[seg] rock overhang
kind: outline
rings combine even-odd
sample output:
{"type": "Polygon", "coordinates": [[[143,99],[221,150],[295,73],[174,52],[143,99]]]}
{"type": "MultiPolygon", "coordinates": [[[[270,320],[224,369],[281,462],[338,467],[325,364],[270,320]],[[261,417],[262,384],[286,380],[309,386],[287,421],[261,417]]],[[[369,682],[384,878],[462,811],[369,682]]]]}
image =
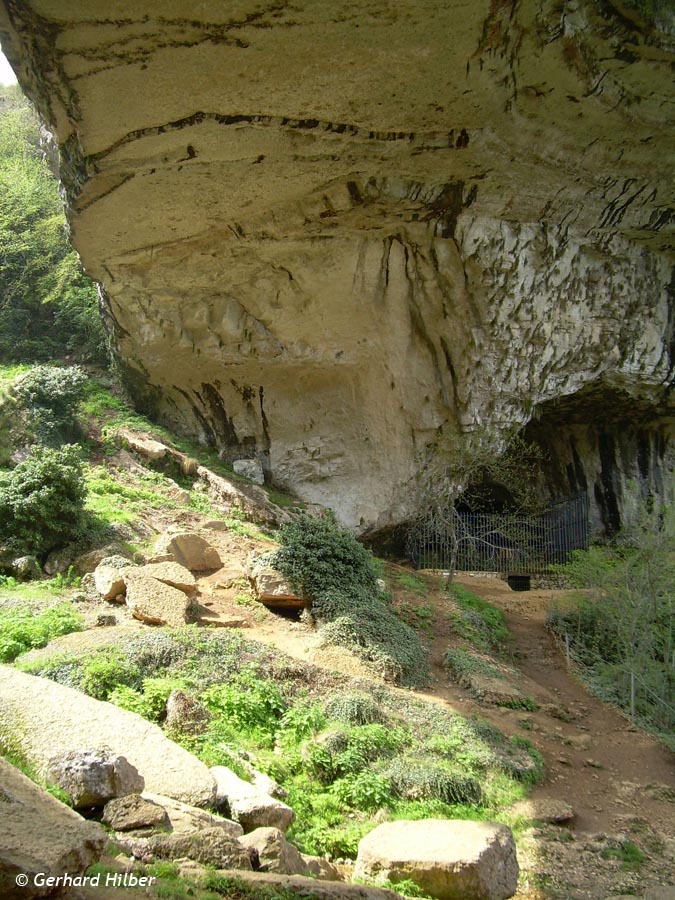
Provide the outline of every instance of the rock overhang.
{"type": "Polygon", "coordinates": [[[602,383],[648,402],[658,431],[672,369],[671,228],[669,169],[672,42],[623,3],[455,3],[309,2],[170,4],[78,3],[61,0],[4,1],[0,30],[24,87],[50,121],[58,140],[74,241],[88,270],[103,284],[119,350],[138,392],[152,398],[154,411],[176,427],[196,431],[231,456],[258,454],[270,477],[297,490],[305,499],[334,505],[344,522],[363,528],[400,519],[410,507],[405,491],[425,450],[447,426],[503,428],[527,423],[536,407],[602,383]]]}

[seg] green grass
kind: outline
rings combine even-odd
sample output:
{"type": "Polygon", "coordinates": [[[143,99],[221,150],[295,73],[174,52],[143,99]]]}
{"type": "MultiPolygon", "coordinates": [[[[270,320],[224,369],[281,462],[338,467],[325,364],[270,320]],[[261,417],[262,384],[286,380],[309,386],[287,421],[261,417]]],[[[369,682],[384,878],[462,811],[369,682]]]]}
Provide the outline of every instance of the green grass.
{"type": "Polygon", "coordinates": [[[397,577],[397,581],[400,586],[406,590],[414,593],[420,596],[425,596],[428,594],[429,588],[426,582],[421,578],[417,576],[405,574],[399,574],[397,577]]]}
{"type": "Polygon", "coordinates": [[[454,583],[450,585],[450,592],[458,608],[457,612],[452,613],[450,617],[453,628],[458,635],[468,641],[480,650],[500,649],[509,640],[509,633],[506,626],[504,613],[499,609],[471,592],[462,586],[454,583]]]}
{"type": "Polygon", "coordinates": [[[83,619],[81,615],[71,603],[60,603],[37,613],[28,606],[23,608],[11,607],[0,607],[0,662],[6,663],[11,662],[18,656],[28,650],[45,646],[54,637],[82,630],[83,626],[83,619]]]}

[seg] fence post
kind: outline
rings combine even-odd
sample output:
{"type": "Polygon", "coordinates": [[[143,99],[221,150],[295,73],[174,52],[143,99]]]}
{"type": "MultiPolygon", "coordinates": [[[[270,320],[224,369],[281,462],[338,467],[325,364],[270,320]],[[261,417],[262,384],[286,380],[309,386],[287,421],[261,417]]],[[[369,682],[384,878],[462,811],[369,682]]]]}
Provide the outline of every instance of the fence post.
{"type": "Polygon", "coordinates": [[[631,671],[631,683],[630,687],[631,693],[630,704],[631,716],[631,720],[634,725],[635,721],[635,675],[633,671],[631,671]]]}
{"type": "Polygon", "coordinates": [[[566,661],[567,669],[570,670],[570,639],[569,634],[565,633],[565,641],[566,661]]]}

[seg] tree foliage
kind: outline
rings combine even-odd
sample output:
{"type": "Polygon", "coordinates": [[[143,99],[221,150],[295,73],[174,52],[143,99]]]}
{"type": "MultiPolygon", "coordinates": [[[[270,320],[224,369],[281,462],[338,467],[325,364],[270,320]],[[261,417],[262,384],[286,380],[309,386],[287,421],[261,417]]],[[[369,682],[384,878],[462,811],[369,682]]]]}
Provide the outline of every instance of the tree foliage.
{"type": "Polygon", "coordinates": [[[105,354],[104,334],[99,317],[96,287],[81,269],[77,255],[68,242],[67,229],[56,178],[51,174],[41,149],[39,120],[27,100],[16,87],[0,89],[0,293],[0,362],[49,359],[70,352],[84,359],[102,359],[105,354]]]}

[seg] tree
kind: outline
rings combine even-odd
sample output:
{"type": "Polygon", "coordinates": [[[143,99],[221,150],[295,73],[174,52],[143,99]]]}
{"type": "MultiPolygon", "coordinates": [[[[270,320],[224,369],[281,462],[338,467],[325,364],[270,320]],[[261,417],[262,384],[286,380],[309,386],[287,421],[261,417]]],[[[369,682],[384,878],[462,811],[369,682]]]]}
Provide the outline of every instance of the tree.
{"type": "Polygon", "coordinates": [[[49,359],[73,351],[82,359],[103,359],[105,355],[104,332],[99,318],[97,292],[94,284],[82,271],[77,255],[68,242],[67,229],[56,178],[50,172],[41,149],[39,120],[26,98],[15,88],[0,89],[0,284],[0,362],[49,359]]]}

